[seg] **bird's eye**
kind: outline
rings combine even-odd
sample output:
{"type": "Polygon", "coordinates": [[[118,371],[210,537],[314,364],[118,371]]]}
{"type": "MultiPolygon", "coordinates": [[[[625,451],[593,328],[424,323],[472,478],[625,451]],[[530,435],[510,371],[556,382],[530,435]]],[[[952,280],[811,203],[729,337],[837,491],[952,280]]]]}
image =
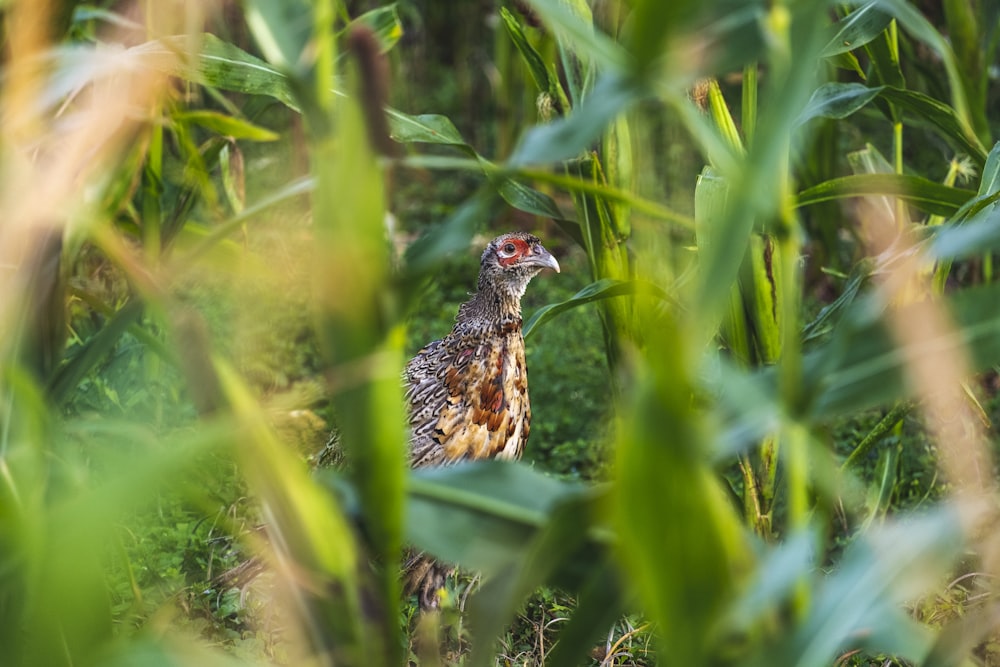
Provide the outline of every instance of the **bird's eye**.
{"type": "Polygon", "coordinates": [[[512,243],[507,243],[503,248],[504,254],[511,255],[515,253],[516,249],[515,245],[512,243]]]}

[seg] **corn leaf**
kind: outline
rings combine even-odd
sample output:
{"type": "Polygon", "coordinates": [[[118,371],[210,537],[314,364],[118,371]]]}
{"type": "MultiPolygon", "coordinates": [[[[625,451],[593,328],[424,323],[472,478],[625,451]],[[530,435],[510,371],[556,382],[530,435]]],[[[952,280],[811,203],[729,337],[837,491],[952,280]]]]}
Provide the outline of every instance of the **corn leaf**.
{"type": "Polygon", "coordinates": [[[523,465],[490,461],[414,471],[410,476],[406,512],[407,541],[445,560],[489,573],[497,572],[515,562],[538,532],[547,525],[552,514],[559,505],[579,497],[587,491],[585,487],[550,478],[523,465]]]}
{"type": "Polygon", "coordinates": [[[831,179],[798,193],[797,203],[800,207],[826,201],[870,195],[887,195],[898,196],[924,211],[936,215],[952,215],[975,194],[972,191],[943,185],[918,176],[890,174],[858,174],[831,179]]]}
{"type": "Polygon", "coordinates": [[[606,76],[599,80],[591,94],[567,116],[531,128],[522,137],[508,162],[511,167],[552,164],[578,156],[596,142],[604,128],[619,114],[625,111],[645,95],[643,91],[629,80],[618,76],[606,76]]]}
{"type": "Polygon", "coordinates": [[[593,283],[580,290],[571,298],[561,302],[544,306],[535,311],[525,323],[523,329],[525,338],[529,337],[537,328],[563,312],[600,300],[623,296],[629,296],[639,294],[651,294],[665,300],[670,299],[662,290],[652,284],[636,281],[625,281],[605,278],[593,283]]]}
{"type": "Polygon", "coordinates": [[[203,110],[176,113],[174,117],[177,121],[194,123],[221,135],[235,139],[244,139],[256,141],[274,141],[280,137],[277,133],[242,119],[213,111],[203,110]]]}
{"type": "Polygon", "coordinates": [[[524,61],[533,80],[539,92],[551,92],[553,85],[549,71],[540,55],[527,39],[520,21],[505,7],[500,7],[500,15],[507,32],[524,61]]]}
{"type": "Polygon", "coordinates": [[[867,44],[884,32],[892,19],[891,15],[880,9],[877,2],[869,2],[852,11],[837,22],[833,27],[836,31],[822,51],[821,56],[826,58],[846,53],[867,44]]]}
{"type": "Polygon", "coordinates": [[[856,83],[826,83],[815,91],[806,106],[796,120],[796,125],[800,125],[819,117],[840,119],[848,117],[862,108],[879,95],[884,87],[869,87],[856,83]]]}
{"type": "Polygon", "coordinates": [[[399,17],[397,3],[393,3],[384,7],[380,7],[366,12],[351,21],[349,28],[343,32],[348,32],[356,26],[364,26],[371,30],[377,41],[383,54],[391,50],[403,36],[403,27],[399,17]]]}

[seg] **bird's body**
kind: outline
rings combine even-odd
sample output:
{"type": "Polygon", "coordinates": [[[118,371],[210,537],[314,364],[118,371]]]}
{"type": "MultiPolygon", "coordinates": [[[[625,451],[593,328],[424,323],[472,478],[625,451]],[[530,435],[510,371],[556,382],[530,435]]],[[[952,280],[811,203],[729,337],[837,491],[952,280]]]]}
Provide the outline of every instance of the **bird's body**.
{"type": "MultiPolygon", "coordinates": [[[[440,466],[468,460],[491,459],[515,460],[521,456],[529,434],[531,417],[520,302],[529,281],[543,269],[560,270],[557,262],[536,237],[521,232],[499,236],[486,247],[482,257],[477,291],[461,306],[450,334],[423,347],[407,365],[404,373],[410,432],[409,450],[411,467],[440,466]]],[[[407,565],[408,590],[420,592],[421,606],[433,607],[447,570],[417,553],[407,565]]]]}

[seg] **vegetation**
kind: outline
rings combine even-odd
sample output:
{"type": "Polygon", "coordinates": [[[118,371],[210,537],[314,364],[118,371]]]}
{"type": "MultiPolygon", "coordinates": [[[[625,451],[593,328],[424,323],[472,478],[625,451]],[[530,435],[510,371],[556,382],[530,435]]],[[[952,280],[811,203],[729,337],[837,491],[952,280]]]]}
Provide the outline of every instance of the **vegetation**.
{"type": "Polygon", "coordinates": [[[429,2],[34,2],[1,3],[4,41],[0,181],[0,660],[4,665],[245,664],[431,665],[998,664],[996,422],[999,413],[1000,291],[993,264],[1000,241],[1000,121],[996,63],[1000,6],[993,0],[825,2],[577,0],[445,4],[429,2]],[[408,472],[399,373],[407,354],[446,330],[474,275],[476,235],[512,227],[537,228],[565,268],[559,277],[536,281],[525,301],[535,418],[525,462],[408,472]],[[421,617],[401,594],[396,566],[407,543],[464,566],[439,615],[421,617]],[[309,466],[335,424],[350,464],[344,471],[309,466]]]}

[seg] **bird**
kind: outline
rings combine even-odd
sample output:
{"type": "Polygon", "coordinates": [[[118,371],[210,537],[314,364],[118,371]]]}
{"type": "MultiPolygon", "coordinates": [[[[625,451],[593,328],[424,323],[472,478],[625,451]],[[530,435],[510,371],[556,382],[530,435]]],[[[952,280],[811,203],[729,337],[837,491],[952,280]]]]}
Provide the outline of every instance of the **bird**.
{"type": "MultiPolygon", "coordinates": [[[[489,242],[482,253],[476,291],[459,308],[452,330],[445,337],[425,345],[406,365],[403,373],[409,430],[409,464],[413,468],[453,465],[465,461],[490,459],[516,460],[521,457],[530,432],[531,415],[520,302],[530,281],[545,269],[560,272],[559,263],[536,236],[522,232],[505,233],[489,242]]],[[[410,552],[404,567],[406,593],[417,594],[422,610],[438,608],[439,592],[453,569],[418,552],[410,552]]]]}

